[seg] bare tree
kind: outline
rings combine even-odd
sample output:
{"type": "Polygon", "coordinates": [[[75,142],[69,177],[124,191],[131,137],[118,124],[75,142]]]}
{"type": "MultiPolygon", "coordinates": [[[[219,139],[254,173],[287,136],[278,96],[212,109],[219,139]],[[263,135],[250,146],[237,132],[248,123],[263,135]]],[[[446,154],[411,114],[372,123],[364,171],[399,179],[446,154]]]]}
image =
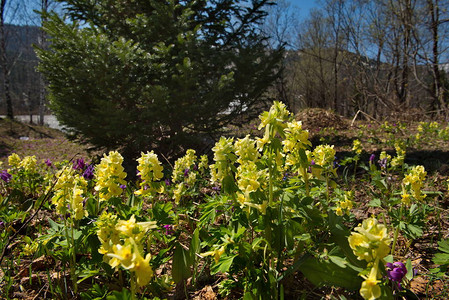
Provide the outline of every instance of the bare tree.
{"type": "MultiPolygon", "coordinates": [[[[43,76],[40,72],[39,75],[39,84],[40,88],[39,99],[39,125],[43,125],[44,124],[45,102],[45,84],[43,76]]],[[[48,5],[48,0],[41,0],[41,27],[46,20],[46,15],[48,11],[49,6],[48,5]]],[[[39,45],[38,45],[41,49],[45,48],[46,40],[46,35],[45,33],[42,29],[40,32],[39,41],[39,45]]]]}

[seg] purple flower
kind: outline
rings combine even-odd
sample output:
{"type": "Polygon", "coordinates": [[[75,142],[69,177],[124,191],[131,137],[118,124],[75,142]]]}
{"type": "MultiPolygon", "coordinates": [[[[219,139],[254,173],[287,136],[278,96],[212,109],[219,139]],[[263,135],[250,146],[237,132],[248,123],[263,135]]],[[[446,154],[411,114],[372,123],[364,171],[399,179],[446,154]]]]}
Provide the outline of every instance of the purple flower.
{"type": "Polygon", "coordinates": [[[165,229],[165,233],[166,235],[170,235],[173,234],[173,225],[169,224],[165,225],[162,227],[165,229]]]}
{"type": "Polygon", "coordinates": [[[83,176],[86,180],[90,180],[93,179],[94,175],[94,166],[92,165],[88,165],[83,174],[83,176]]]}
{"type": "Polygon", "coordinates": [[[371,154],[370,158],[369,159],[369,163],[372,164],[373,164],[376,156],[374,155],[376,154],[371,154]]]}
{"type": "Polygon", "coordinates": [[[387,158],[385,158],[383,159],[378,161],[380,166],[380,167],[385,169],[387,166],[387,158]]]}
{"type": "Polygon", "coordinates": [[[48,159],[47,160],[46,158],[45,163],[48,167],[51,167],[52,166],[52,162],[48,159]]]}
{"type": "Polygon", "coordinates": [[[338,158],[335,156],[334,157],[333,167],[336,168],[337,168],[341,166],[338,162],[338,158]]]}
{"type": "Polygon", "coordinates": [[[165,179],[165,182],[166,186],[170,186],[171,184],[170,179],[166,178],[168,179],[165,179]]]}
{"type": "Polygon", "coordinates": [[[119,186],[121,187],[120,188],[124,190],[125,188],[126,190],[127,186],[123,184],[119,186]]]}
{"type": "Polygon", "coordinates": [[[87,166],[86,165],[83,158],[79,158],[81,159],[78,159],[74,162],[72,167],[73,167],[74,170],[85,170],[83,169],[87,166]]]}
{"type": "Polygon", "coordinates": [[[400,283],[407,272],[407,270],[405,266],[402,262],[396,262],[392,263],[387,263],[386,265],[387,277],[391,280],[400,283]]]}
{"type": "Polygon", "coordinates": [[[187,167],[184,171],[184,176],[187,177],[189,173],[189,169],[187,167]]]}
{"type": "Polygon", "coordinates": [[[0,172],[0,177],[3,181],[8,182],[11,180],[12,176],[12,175],[7,172],[7,170],[4,170],[0,172]]]}
{"type": "Polygon", "coordinates": [[[313,166],[314,164],[315,166],[315,161],[312,159],[310,164],[313,166]]]}

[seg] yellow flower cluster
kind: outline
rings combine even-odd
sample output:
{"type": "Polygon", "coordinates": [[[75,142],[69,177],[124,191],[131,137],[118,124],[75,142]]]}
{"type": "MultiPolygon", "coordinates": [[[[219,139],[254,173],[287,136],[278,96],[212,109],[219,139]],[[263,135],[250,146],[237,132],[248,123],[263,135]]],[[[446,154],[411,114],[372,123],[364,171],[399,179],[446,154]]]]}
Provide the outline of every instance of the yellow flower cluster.
{"type": "Polygon", "coordinates": [[[403,165],[404,163],[406,151],[405,150],[405,146],[404,142],[399,142],[399,141],[395,143],[396,157],[394,157],[391,161],[391,166],[394,167],[399,167],[403,165]]]}
{"type": "Polygon", "coordinates": [[[326,145],[319,145],[310,153],[313,162],[312,166],[312,174],[317,178],[321,178],[323,171],[332,172],[336,177],[336,169],[333,164],[335,159],[336,152],[333,145],[332,146],[326,145]]]}
{"type": "Polygon", "coordinates": [[[316,164],[324,168],[329,167],[333,168],[333,164],[335,157],[336,152],[333,145],[332,146],[328,145],[319,145],[313,150],[312,155],[313,159],[315,163],[316,164]]]}
{"type": "Polygon", "coordinates": [[[242,163],[245,161],[255,161],[260,157],[260,153],[256,147],[256,141],[252,139],[251,139],[248,134],[246,137],[242,139],[238,139],[234,144],[235,154],[238,156],[237,161],[238,163],[242,163]]]}
{"type": "Polygon", "coordinates": [[[246,161],[239,165],[237,169],[236,175],[237,185],[241,191],[237,193],[238,199],[242,206],[251,203],[250,197],[250,193],[257,191],[260,188],[265,188],[261,184],[268,182],[268,172],[266,169],[258,170],[256,163],[252,161],[246,161]]]}
{"type": "Polygon", "coordinates": [[[352,232],[349,238],[349,243],[354,253],[358,258],[360,260],[364,259],[368,262],[374,261],[376,257],[383,258],[390,252],[389,244],[391,240],[388,235],[387,229],[384,224],[379,224],[377,220],[373,217],[363,221],[359,226],[354,229],[357,232],[352,232]]]}
{"type": "Polygon", "coordinates": [[[99,201],[108,201],[112,197],[121,195],[122,191],[123,191],[120,185],[125,185],[126,181],[123,179],[127,176],[122,165],[123,161],[123,157],[116,151],[111,151],[108,155],[104,154],[104,155],[100,162],[96,167],[95,172],[95,176],[97,180],[95,190],[99,192],[99,201]]]}
{"type": "Polygon", "coordinates": [[[352,232],[350,237],[348,239],[350,247],[359,260],[366,260],[371,268],[370,272],[368,277],[363,276],[365,280],[363,282],[360,291],[361,296],[365,299],[375,299],[380,297],[381,293],[380,287],[378,286],[380,275],[378,271],[378,267],[379,261],[389,254],[390,250],[389,245],[391,241],[388,235],[385,225],[381,224],[373,217],[363,221],[359,226],[354,229],[357,232],[352,232]]]}
{"type": "Polygon", "coordinates": [[[196,182],[199,175],[204,177],[207,167],[208,169],[208,160],[207,155],[202,155],[198,164],[197,163],[198,159],[196,155],[196,151],[192,149],[188,149],[186,152],[186,155],[176,160],[173,171],[172,176],[172,182],[177,185],[174,191],[174,198],[176,203],[180,203],[179,202],[182,196],[188,187],[194,186],[196,182]]]}
{"type": "Polygon", "coordinates": [[[205,174],[205,173],[208,169],[209,165],[208,156],[204,154],[200,156],[200,161],[198,165],[198,169],[201,174],[205,174]]]}
{"type": "Polygon", "coordinates": [[[362,145],[360,140],[357,139],[353,141],[353,145],[352,150],[353,151],[358,155],[360,155],[362,153],[363,149],[362,145]]]}
{"type": "Polygon", "coordinates": [[[195,175],[197,175],[193,172],[193,168],[197,160],[196,151],[192,149],[188,149],[186,152],[186,155],[176,160],[172,174],[172,181],[175,182],[180,182],[185,181],[184,177],[186,177],[185,174],[187,169],[188,173],[187,177],[190,176],[194,176],[191,178],[186,180],[192,184],[194,183],[196,178],[195,175]]]}
{"type": "Polygon", "coordinates": [[[22,169],[28,172],[33,173],[37,172],[37,160],[35,156],[25,156],[22,160],[19,155],[15,153],[12,153],[8,158],[8,164],[12,167],[16,169],[22,169]]]}
{"type": "Polygon", "coordinates": [[[234,151],[233,138],[229,138],[221,137],[219,141],[215,145],[212,149],[214,153],[214,158],[215,164],[210,165],[211,177],[211,182],[220,182],[227,176],[232,174],[231,167],[236,162],[236,157],[233,151],[234,151]]]}
{"type": "Polygon", "coordinates": [[[354,203],[353,201],[354,195],[354,191],[345,191],[344,196],[344,200],[340,201],[339,200],[336,208],[335,211],[338,216],[343,216],[344,214],[348,214],[349,216],[350,211],[353,207],[354,203]]]}
{"type": "Polygon", "coordinates": [[[285,104],[275,101],[268,112],[266,111],[262,113],[259,117],[261,122],[258,128],[260,130],[265,128],[264,137],[257,140],[258,149],[262,149],[265,144],[270,143],[271,139],[275,137],[276,133],[283,135],[283,132],[287,125],[285,123],[290,117],[290,112],[286,108],[285,104]]]}
{"type": "Polygon", "coordinates": [[[237,161],[239,165],[236,172],[235,177],[238,186],[240,190],[237,195],[238,200],[241,204],[241,206],[251,203],[250,197],[250,193],[257,191],[261,187],[261,183],[267,182],[268,178],[268,171],[265,169],[259,171],[257,164],[260,154],[256,147],[256,141],[246,136],[245,138],[237,140],[234,145],[235,152],[238,156],[237,161]]]}
{"type": "Polygon", "coordinates": [[[285,140],[282,141],[283,151],[286,156],[286,165],[291,166],[295,169],[302,170],[302,173],[304,173],[304,169],[308,167],[309,161],[304,161],[301,157],[301,152],[311,146],[311,142],[308,140],[309,136],[309,131],[302,129],[302,123],[297,121],[293,121],[288,123],[284,131],[285,135],[285,140]]]}
{"type": "Polygon", "coordinates": [[[407,188],[409,188],[413,197],[419,201],[423,201],[426,196],[422,191],[422,189],[427,173],[422,165],[417,166],[413,167],[403,180],[403,187],[402,200],[404,204],[409,205],[410,203],[410,196],[407,192],[407,188]]]}
{"type": "Polygon", "coordinates": [[[140,189],[134,192],[137,195],[146,195],[150,193],[153,194],[156,192],[163,192],[163,187],[161,191],[161,185],[158,186],[153,183],[160,180],[161,180],[163,176],[163,168],[156,154],[153,151],[145,153],[141,152],[141,157],[136,161],[139,163],[137,167],[138,173],[137,175],[140,176],[140,189]]]}
{"type": "Polygon", "coordinates": [[[8,155],[8,163],[11,167],[18,168],[19,168],[20,162],[21,162],[21,158],[16,153],[12,153],[9,157],[8,155]]]}
{"type": "Polygon", "coordinates": [[[56,205],[56,210],[58,214],[64,215],[69,212],[75,220],[79,220],[88,214],[84,209],[83,204],[84,199],[83,195],[87,185],[87,181],[81,176],[75,173],[74,169],[68,168],[64,168],[57,173],[57,181],[54,187],[54,194],[51,201],[56,205]]]}
{"type": "Polygon", "coordinates": [[[148,230],[156,228],[155,222],[137,222],[134,215],[128,220],[118,220],[116,216],[109,213],[103,213],[97,221],[98,230],[97,235],[102,245],[98,252],[104,255],[103,258],[113,269],[120,267],[135,273],[137,285],[141,287],[147,285],[153,276],[153,271],[150,265],[151,254],[142,255],[143,249],[142,241],[148,230]]]}
{"type": "Polygon", "coordinates": [[[309,136],[309,131],[302,129],[302,122],[295,120],[287,123],[287,127],[285,129],[285,140],[282,141],[283,146],[283,150],[285,153],[290,152],[294,152],[300,149],[305,149],[311,146],[311,142],[308,140],[309,136]]]}

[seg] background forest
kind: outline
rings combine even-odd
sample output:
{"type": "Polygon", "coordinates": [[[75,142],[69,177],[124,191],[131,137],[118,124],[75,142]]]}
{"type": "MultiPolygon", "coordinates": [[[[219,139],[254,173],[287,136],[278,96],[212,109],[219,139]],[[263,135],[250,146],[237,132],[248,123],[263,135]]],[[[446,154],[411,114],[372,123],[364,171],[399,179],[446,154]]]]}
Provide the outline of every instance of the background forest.
{"type": "MultiPolygon", "coordinates": [[[[413,109],[434,114],[446,114],[448,98],[447,92],[449,3],[444,0],[385,0],[381,1],[341,0],[321,0],[305,19],[299,19],[298,8],[285,1],[276,1],[277,5],[266,8],[268,15],[260,25],[260,33],[269,37],[266,43],[267,50],[286,47],[282,64],[282,74],[269,92],[269,98],[283,101],[294,112],[307,107],[329,108],[345,116],[353,116],[359,109],[375,117],[385,116],[393,112],[413,109]]],[[[46,11],[56,9],[60,14],[64,11],[62,4],[51,1],[2,1],[0,39],[1,51],[1,83],[0,113],[8,114],[8,100],[12,105],[14,114],[38,113],[44,102],[43,89],[45,85],[36,71],[37,61],[32,45],[43,45],[46,37],[44,33],[39,29],[42,21],[38,14],[30,12],[30,7],[46,11]]]]}

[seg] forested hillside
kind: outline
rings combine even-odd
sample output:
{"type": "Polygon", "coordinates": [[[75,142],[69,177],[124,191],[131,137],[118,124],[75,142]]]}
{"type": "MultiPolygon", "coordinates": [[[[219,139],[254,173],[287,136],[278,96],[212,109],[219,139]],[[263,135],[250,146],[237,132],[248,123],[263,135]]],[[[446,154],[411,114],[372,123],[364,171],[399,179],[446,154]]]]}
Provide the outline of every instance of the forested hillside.
{"type": "MultiPolygon", "coordinates": [[[[39,28],[35,26],[25,26],[11,25],[7,24],[5,27],[5,40],[8,65],[8,70],[10,70],[10,90],[15,114],[27,114],[31,112],[37,113],[39,98],[39,77],[36,68],[38,61],[32,45],[37,44],[40,32],[39,28]]],[[[6,114],[6,108],[4,98],[4,86],[0,84],[0,114],[6,114]]],[[[0,74],[0,82],[3,82],[3,70],[0,74]]]]}

